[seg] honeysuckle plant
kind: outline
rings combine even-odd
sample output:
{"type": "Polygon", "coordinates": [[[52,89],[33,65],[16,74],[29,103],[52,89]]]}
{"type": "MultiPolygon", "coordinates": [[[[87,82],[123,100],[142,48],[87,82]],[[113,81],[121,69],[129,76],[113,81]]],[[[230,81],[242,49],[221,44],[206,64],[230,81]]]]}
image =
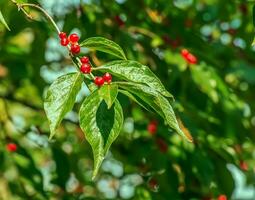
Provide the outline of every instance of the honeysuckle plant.
{"type": "MultiPolygon", "coordinates": [[[[54,137],[61,122],[67,113],[72,110],[75,103],[76,97],[82,88],[82,84],[86,84],[91,93],[85,98],[80,107],[79,116],[79,124],[85,135],[86,139],[92,147],[94,158],[94,165],[93,178],[95,178],[102,162],[110,147],[121,132],[124,119],[122,107],[118,99],[118,94],[122,93],[149,111],[153,111],[159,115],[164,119],[166,125],[182,136],[188,141],[192,142],[192,137],[181,130],[171,104],[174,100],[172,94],[168,92],[157,76],[146,66],[136,61],[129,60],[120,46],[114,42],[106,38],[100,37],[91,37],[79,42],[79,36],[73,32],[68,38],[66,33],[60,31],[58,27],[50,15],[39,5],[27,3],[19,3],[14,0],[12,0],[17,6],[27,17],[32,18],[25,8],[29,7],[40,10],[49,20],[56,30],[59,36],[61,45],[68,48],[70,57],[78,71],[66,74],[56,79],[48,89],[44,102],[44,108],[49,122],[50,132],[50,139],[54,137]],[[99,66],[95,66],[90,62],[89,57],[80,54],[80,48],[86,48],[110,54],[116,59],[99,66]],[[105,74],[102,76],[96,76],[96,74],[105,74]]],[[[9,29],[8,25],[5,21],[3,16],[0,11],[0,21],[9,29]]]]}

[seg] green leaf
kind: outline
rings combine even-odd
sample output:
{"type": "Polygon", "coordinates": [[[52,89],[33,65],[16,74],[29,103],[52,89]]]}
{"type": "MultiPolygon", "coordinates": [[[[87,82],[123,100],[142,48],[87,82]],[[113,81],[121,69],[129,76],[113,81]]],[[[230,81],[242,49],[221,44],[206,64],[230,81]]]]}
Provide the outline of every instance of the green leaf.
{"type": "Polygon", "coordinates": [[[98,70],[105,71],[109,72],[118,77],[125,80],[137,83],[141,83],[151,87],[153,88],[163,95],[167,97],[169,97],[173,98],[173,97],[165,88],[158,77],[146,66],[134,61],[130,61],[126,60],[128,61],[116,61],[110,62],[104,65],[97,68],[96,69],[98,70]]]}
{"type": "Polygon", "coordinates": [[[118,85],[116,84],[106,84],[102,86],[99,90],[99,95],[103,98],[107,105],[108,109],[110,109],[116,98],[118,94],[118,85]]]}
{"type": "Polygon", "coordinates": [[[100,51],[110,54],[122,59],[126,60],[126,57],[124,52],[120,46],[114,42],[108,39],[101,37],[92,37],[87,39],[80,44],[83,47],[85,47],[100,51]]]}
{"type": "Polygon", "coordinates": [[[10,31],[10,29],[3,16],[1,10],[0,13],[0,20],[9,31],[10,31]]]}
{"type": "Polygon", "coordinates": [[[145,110],[150,111],[152,110],[145,105],[141,103],[140,98],[138,100],[137,96],[134,95],[126,90],[119,89],[119,92],[123,94],[128,97],[128,98],[132,100],[145,109],[145,110]]]}
{"type": "Polygon", "coordinates": [[[184,133],[180,128],[178,123],[174,112],[168,100],[157,91],[147,86],[139,84],[129,83],[124,82],[119,84],[119,87],[124,89],[139,97],[157,113],[164,119],[167,125],[168,125],[178,133],[190,142],[192,142],[192,138],[184,133]]]}
{"type": "Polygon", "coordinates": [[[255,4],[253,7],[253,12],[252,10],[253,14],[253,25],[255,28],[255,4]]]}
{"type": "Polygon", "coordinates": [[[79,115],[80,117],[80,124],[81,128],[85,134],[85,136],[89,144],[91,145],[94,157],[94,162],[93,179],[94,179],[105,156],[111,145],[115,140],[119,134],[122,128],[123,122],[123,113],[122,108],[118,100],[116,98],[113,106],[108,110],[107,105],[103,99],[99,94],[99,91],[97,90],[87,97],[82,104],[79,115]]]}
{"type": "Polygon", "coordinates": [[[63,119],[67,112],[68,112],[72,109],[76,99],[76,97],[81,88],[82,82],[83,82],[83,78],[82,74],[78,73],[70,73],[62,76],[55,80],[48,90],[47,93],[46,98],[44,102],[44,108],[48,119],[50,124],[50,139],[55,135],[56,131],[57,128],[63,119]]]}

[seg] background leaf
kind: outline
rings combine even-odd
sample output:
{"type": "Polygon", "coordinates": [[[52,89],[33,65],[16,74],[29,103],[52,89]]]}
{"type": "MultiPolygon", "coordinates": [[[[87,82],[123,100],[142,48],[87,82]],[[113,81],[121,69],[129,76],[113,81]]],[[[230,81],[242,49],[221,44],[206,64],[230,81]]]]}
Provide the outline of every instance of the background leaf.
{"type": "Polygon", "coordinates": [[[10,29],[3,16],[1,10],[0,11],[0,20],[9,31],[10,31],[10,29]]]}

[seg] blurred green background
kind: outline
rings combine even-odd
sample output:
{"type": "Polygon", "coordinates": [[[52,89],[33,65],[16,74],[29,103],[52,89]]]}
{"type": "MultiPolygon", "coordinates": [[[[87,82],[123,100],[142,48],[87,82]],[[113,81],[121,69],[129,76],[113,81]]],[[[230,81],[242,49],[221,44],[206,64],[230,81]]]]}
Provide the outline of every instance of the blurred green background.
{"type": "MultiPolygon", "coordinates": [[[[62,74],[76,70],[68,56],[68,52],[59,45],[58,36],[51,24],[37,11],[32,9],[26,10],[33,16],[34,21],[28,20],[10,0],[0,0],[0,9],[11,29],[10,32],[0,23],[0,194],[0,200],[37,199],[86,199],[91,200],[110,199],[155,200],[201,200],[216,199],[221,193],[234,200],[255,200],[255,194],[255,109],[255,59],[254,55],[255,47],[251,46],[254,35],[254,29],[252,21],[252,8],[254,3],[250,1],[206,0],[80,0],[44,0],[20,2],[40,3],[54,18],[61,29],[67,33],[76,32],[81,36],[81,40],[94,36],[102,36],[117,42],[124,50],[128,58],[150,66],[166,87],[175,97],[174,108],[184,131],[191,134],[195,143],[187,143],[178,135],[171,132],[157,115],[146,111],[124,96],[119,96],[125,115],[125,121],[123,130],[104,161],[96,181],[91,180],[93,165],[92,151],[79,127],[77,113],[80,103],[89,92],[85,84],[74,108],[66,117],[53,141],[48,142],[49,126],[43,108],[43,98],[46,90],[53,81],[62,74]],[[179,52],[185,47],[199,59],[197,65],[188,65],[179,52]],[[9,142],[17,144],[17,152],[9,152],[6,147],[9,142]],[[147,127],[157,121],[157,133],[151,134],[147,127]]],[[[89,55],[96,66],[112,59],[105,54],[82,49],[83,54],[89,55]]]]}

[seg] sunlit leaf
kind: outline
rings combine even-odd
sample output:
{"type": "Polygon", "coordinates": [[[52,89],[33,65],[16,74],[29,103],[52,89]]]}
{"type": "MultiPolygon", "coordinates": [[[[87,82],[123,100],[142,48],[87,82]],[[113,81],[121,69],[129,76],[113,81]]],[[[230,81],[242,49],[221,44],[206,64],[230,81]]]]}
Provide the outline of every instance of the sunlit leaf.
{"type": "Polygon", "coordinates": [[[94,159],[94,164],[93,179],[97,174],[100,166],[105,156],[111,145],[117,137],[122,129],[123,121],[123,115],[122,108],[120,104],[116,98],[114,103],[110,109],[107,108],[107,105],[103,99],[99,94],[98,90],[97,90],[86,98],[81,107],[79,115],[80,117],[80,125],[84,133],[87,140],[91,146],[93,151],[94,159]]]}
{"type": "Polygon", "coordinates": [[[55,81],[53,83],[48,90],[47,93],[44,104],[44,108],[48,119],[50,124],[50,129],[51,133],[50,135],[50,139],[55,135],[56,131],[57,128],[63,119],[67,112],[68,112],[72,109],[75,102],[76,98],[77,95],[80,90],[83,80],[83,76],[79,73],[70,73],[60,77],[55,81]]]}
{"type": "Polygon", "coordinates": [[[141,83],[151,87],[158,91],[159,92],[164,96],[173,98],[173,97],[165,88],[158,77],[146,66],[134,61],[114,61],[106,64],[97,68],[97,70],[106,71],[107,71],[120,78],[129,81],[137,83],[141,83]]]}
{"type": "Polygon", "coordinates": [[[0,13],[0,20],[9,31],[10,31],[10,29],[2,14],[1,10],[0,13]]]}
{"type": "Polygon", "coordinates": [[[138,84],[122,83],[124,84],[120,84],[120,87],[124,89],[129,91],[129,92],[138,96],[157,113],[164,119],[167,125],[173,129],[187,140],[191,142],[192,141],[192,137],[190,136],[186,136],[180,128],[178,123],[174,112],[168,100],[157,91],[149,87],[144,85],[138,84]]]}
{"type": "Polygon", "coordinates": [[[116,84],[106,84],[102,86],[99,90],[99,95],[103,98],[107,105],[108,109],[110,109],[110,108],[114,102],[118,94],[118,85],[116,84]]]}
{"type": "Polygon", "coordinates": [[[122,59],[126,60],[126,57],[124,52],[120,46],[114,42],[106,38],[100,37],[92,37],[87,39],[80,44],[82,47],[86,47],[92,49],[104,52],[115,56],[122,59]]]}

